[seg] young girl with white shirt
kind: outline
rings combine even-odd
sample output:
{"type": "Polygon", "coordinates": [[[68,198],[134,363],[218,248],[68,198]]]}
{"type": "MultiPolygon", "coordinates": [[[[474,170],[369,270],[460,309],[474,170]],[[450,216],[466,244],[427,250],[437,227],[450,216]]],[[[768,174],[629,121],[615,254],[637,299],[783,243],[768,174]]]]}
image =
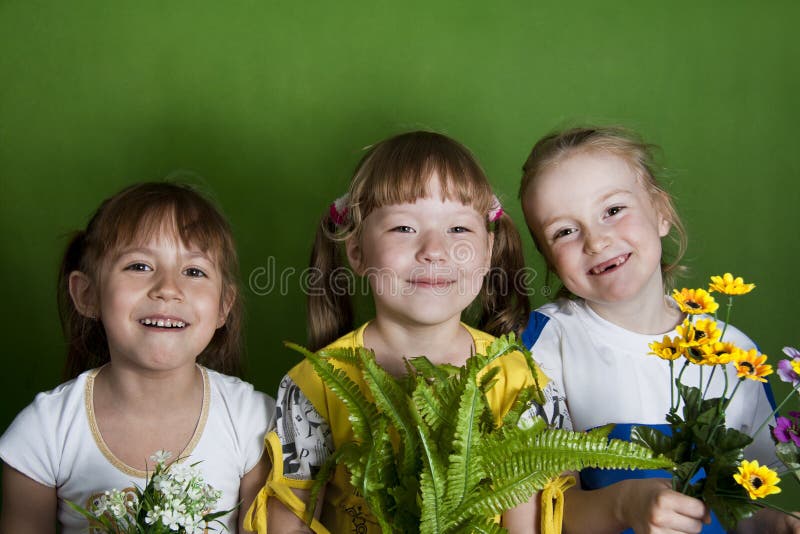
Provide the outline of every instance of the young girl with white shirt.
{"type": "MultiPolygon", "coordinates": [[[[0,532],[19,534],[55,534],[57,523],[65,534],[86,533],[88,521],[64,503],[66,499],[88,509],[105,490],[144,487],[146,475],[154,467],[150,457],[158,450],[172,451],[172,458],[198,463],[207,483],[222,492],[219,511],[249,505],[269,470],[262,439],[274,420],[274,401],[247,383],[223,373],[237,373],[240,361],[241,302],[237,286],[238,262],[230,226],[214,205],[191,187],[168,183],[143,183],[129,187],[103,202],[84,230],[76,234],[65,251],[59,278],[60,311],[69,347],[67,370],[70,380],[50,391],[41,393],[17,417],[0,439],[0,457],[3,461],[3,504],[0,516],[0,532]]],[[[220,518],[230,532],[238,530],[237,511],[220,518]]]]}

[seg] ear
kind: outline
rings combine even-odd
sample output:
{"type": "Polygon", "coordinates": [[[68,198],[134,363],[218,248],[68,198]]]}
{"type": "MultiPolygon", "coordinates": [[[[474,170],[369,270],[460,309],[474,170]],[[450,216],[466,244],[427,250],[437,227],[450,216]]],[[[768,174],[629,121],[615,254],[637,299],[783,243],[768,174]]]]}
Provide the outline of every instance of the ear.
{"type": "Polygon", "coordinates": [[[659,236],[663,237],[667,236],[672,226],[672,222],[669,216],[668,203],[665,192],[659,191],[656,196],[653,203],[657,212],[658,222],[657,220],[659,236]]]}
{"type": "Polygon", "coordinates": [[[237,294],[236,291],[225,291],[220,303],[220,307],[218,319],[216,327],[218,329],[225,325],[226,322],[231,309],[237,298],[237,294]]]}
{"type": "Polygon", "coordinates": [[[360,245],[360,241],[356,235],[350,235],[345,242],[345,248],[348,261],[354,272],[360,276],[364,273],[363,259],[363,251],[360,245]]]}
{"type": "Polygon", "coordinates": [[[83,316],[89,318],[94,319],[99,317],[98,301],[97,296],[90,279],[88,275],[80,271],[72,271],[69,276],[68,283],[70,296],[77,311],[83,316]]]}

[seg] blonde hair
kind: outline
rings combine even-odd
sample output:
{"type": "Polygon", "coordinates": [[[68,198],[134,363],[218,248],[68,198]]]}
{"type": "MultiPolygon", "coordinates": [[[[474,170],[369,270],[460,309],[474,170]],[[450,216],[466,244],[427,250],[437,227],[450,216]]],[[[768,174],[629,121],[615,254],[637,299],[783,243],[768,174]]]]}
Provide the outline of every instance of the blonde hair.
{"type": "Polygon", "coordinates": [[[145,241],[161,232],[169,232],[185,244],[192,244],[204,252],[210,252],[220,269],[222,278],[222,301],[232,303],[225,324],[217,330],[209,344],[197,358],[199,363],[226,374],[239,374],[241,366],[241,335],[243,311],[238,283],[238,257],[229,224],[213,203],[188,185],[164,182],[150,182],[133,185],[103,201],[88,223],[85,229],[75,233],[66,248],[59,271],[58,284],[59,313],[68,348],[65,376],[71,378],[88,369],[102,365],[111,359],[102,320],[87,317],[78,312],[69,292],[69,278],[72,271],[81,271],[87,275],[93,285],[97,286],[104,260],[125,245],[145,241]]]}
{"type": "MultiPolygon", "coordinates": [[[[318,274],[309,293],[308,308],[309,344],[314,351],[325,346],[353,328],[353,310],[343,261],[342,242],[351,237],[358,238],[365,218],[374,210],[383,206],[413,202],[427,195],[428,182],[434,175],[438,177],[443,197],[471,206],[480,213],[488,213],[493,206],[495,198],[485,173],[467,148],[449,137],[432,132],[418,131],[398,135],[382,141],[371,147],[357,166],[346,196],[346,217],[337,224],[327,212],[319,224],[311,258],[311,266],[318,274]]],[[[521,240],[512,220],[504,213],[493,225],[494,238],[490,272],[485,278],[480,294],[481,310],[478,314],[477,323],[479,328],[496,335],[520,330],[525,326],[530,309],[524,277],[519,275],[524,267],[521,240]]]]}
{"type": "MultiPolygon", "coordinates": [[[[660,211],[670,224],[670,235],[675,245],[675,250],[668,260],[662,251],[661,269],[665,286],[670,287],[674,282],[676,277],[682,274],[685,268],[679,264],[687,249],[687,236],[685,228],[675,207],[672,196],[660,184],[655,171],[656,167],[653,154],[657,147],[644,141],[632,131],[621,127],[609,126],[585,126],[552,133],[539,140],[534,146],[523,167],[523,173],[518,198],[523,199],[527,191],[538,176],[551,166],[574,154],[581,152],[601,151],[613,154],[627,161],[648,193],[654,205],[660,211]]],[[[542,253],[542,249],[535,234],[530,231],[537,248],[542,253]]]]}

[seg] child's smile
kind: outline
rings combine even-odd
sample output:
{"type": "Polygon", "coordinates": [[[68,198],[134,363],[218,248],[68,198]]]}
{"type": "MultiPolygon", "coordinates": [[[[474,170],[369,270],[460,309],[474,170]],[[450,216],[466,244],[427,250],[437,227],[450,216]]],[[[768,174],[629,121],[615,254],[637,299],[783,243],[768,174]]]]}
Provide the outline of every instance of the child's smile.
{"type": "Polygon", "coordinates": [[[630,253],[620,255],[610,260],[601,263],[589,269],[588,273],[590,276],[607,274],[615,271],[620,267],[627,262],[631,255],[630,253]]]}
{"type": "Polygon", "coordinates": [[[217,328],[224,324],[226,314],[221,303],[222,282],[216,262],[200,251],[169,238],[161,237],[140,245],[123,249],[111,259],[108,271],[100,281],[100,315],[108,340],[113,363],[161,370],[194,364],[196,358],[210,342],[217,328]]]}
{"type": "Polygon", "coordinates": [[[458,201],[442,198],[438,178],[431,178],[427,197],[418,199],[416,202],[383,206],[372,211],[365,220],[364,228],[358,240],[353,239],[348,244],[348,256],[355,271],[369,280],[378,311],[399,320],[425,324],[431,324],[460,317],[461,312],[477,297],[488,269],[491,255],[491,237],[486,228],[486,219],[473,208],[458,201]]]}
{"type": "Polygon", "coordinates": [[[543,171],[529,188],[523,201],[527,221],[539,244],[542,252],[568,289],[594,306],[602,306],[638,303],[645,295],[656,296],[655,300],[660,301],[663,295],[660,267],[661,255],[661,239],[669,231],[669,222],[658,211],[633,168],[626,160],[613,154],[599,151],[581,151],[567,156],[543,171]]]}

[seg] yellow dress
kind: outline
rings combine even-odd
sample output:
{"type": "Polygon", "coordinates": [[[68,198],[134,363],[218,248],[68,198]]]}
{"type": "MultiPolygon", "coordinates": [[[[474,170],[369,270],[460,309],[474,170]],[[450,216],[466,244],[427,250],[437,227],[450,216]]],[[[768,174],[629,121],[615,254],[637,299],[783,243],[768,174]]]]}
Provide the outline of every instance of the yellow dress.
{"type": "MultiPolygon", "coordinates": [[[[333,476],[326,486],[319,521],[315,520],[310,526],[315,533],[333,533],[381,534],[381,530],[363,498],[357,495],[349,482],[349,474],[344,466],[340,464],[336,468],[333,476]]],[[[292,493],[290,488],[309,489],[314,481],[287,478],[283,474],[282,447],[277,433],[273,431],[266,436],[266,447],[272,461],[272,470],[265,485],[246,514],[245,527],[261,534],[267,534],[267,502],[270,496],[276,497],[302,519],[306,505],[292,493]]],[[[302,391],[331,428],[334,448],[354,440],[351,424],[348,419],[348,410],[335,394],[326,387],[308,362],[303,361],[290,370],[288,375],[302,391]]],[[[488,403],[492,410],[496,426],[500,425],[504,416],[513,405],[520,391],[534,384],[534,378],[523,355],[517,351],[494,360],[481,374],[495,367],[501,368],[495,379],[496,383],[487,393],[488,403]]],[[[330,344],[325,349],[363,347],[363,334],[367,323],[330,344]]],[[[462,324],[472,336],[476,353],[484,354],[495,337],[462,324]]],[[[358,369],[339,361],[329,360],[332,364],[341,369],[367,393],[368,389],[358,369]]],[[[539,387],[544,387],[549,380],[537,367],[539,387]]]]}

